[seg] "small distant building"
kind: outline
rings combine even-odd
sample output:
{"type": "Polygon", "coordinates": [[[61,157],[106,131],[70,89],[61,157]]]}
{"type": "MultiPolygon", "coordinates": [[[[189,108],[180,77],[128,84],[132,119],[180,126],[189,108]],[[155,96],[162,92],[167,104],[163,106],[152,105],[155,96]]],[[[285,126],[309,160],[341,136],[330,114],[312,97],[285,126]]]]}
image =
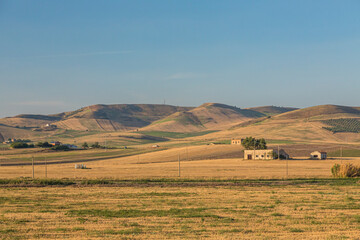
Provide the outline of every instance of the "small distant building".
{"type": "Polygon", "coordinates": [[[73,149],[74,150],[78,149],[78,146],[70,144],[63,144],[63,146],[67,146],[69,149],[73,149]]]}
{"type": "Polygon", "coordinates": [[[51,145],[56,146],[60,146],[61,144],[61,142],[57,141],[54,141],[50,142],[51,145]]]}
{"type": "Polygon", "coordinates": [[[49,124],[45,124],[42,128],[44,130],[53,130],[57,128],[57,126],[53,124],[49,123],[51,124],[47,123],[49,124]]]}
{"type": "Polygon", "coordinates": [[[232,139],[231,142],[232,145],[241,145],[241,144],[243,140],[244,139],[232,139]]]}
{"type": "Polygon", "coordinates": [[[75,169],[87,169],[86,165],[82,164],[75,164],[75,169]]]}
{"type": "Polygon", "coordinates": [[[327,153],[325,152],[319,151],[315,151],[310,154],[312,156],[309,158],[313,159],[317,159],[322,160],[327,158],[327,153]]]}
{"type": "Polygon", "coordinates": [[[247,160],[268,160],[273,159],[273,150],[271,149],[266,149],[262,150],[244,150],[244,159],[247,160]]]}
{"type": "MultiPolygon", "coordinates": [[[[279,153],[280,152],[279,156],[280,154],[280,159],[290,159],[290,158],[289,154],[284,151],[286,150],[280,149],[279,153]]],[[[274,150],[275,153],[278,154],[278,150],[274,150]]]]}

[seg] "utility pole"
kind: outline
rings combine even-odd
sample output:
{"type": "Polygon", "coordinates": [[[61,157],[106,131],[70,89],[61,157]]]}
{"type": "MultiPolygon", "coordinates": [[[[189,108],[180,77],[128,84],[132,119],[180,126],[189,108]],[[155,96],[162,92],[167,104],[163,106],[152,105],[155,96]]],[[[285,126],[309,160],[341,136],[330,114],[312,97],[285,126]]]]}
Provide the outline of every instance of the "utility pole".
{"type": "Polygon", "coordinates": [[[182,176],[181,175],[180,164],[180,154],[178,154],[178,177],[182,176]]]}
{"type": "Polygon", "coordinates": [[[342,147],[340,147],[340,153],[341,163],[342,165],[343,152],[342,147]]]}
{"type": "Polygon", "coordinates": [[[278,160],[280,160],[280,149],[278,144],[278,160]]]}
{"type": "Polygon", "coordinates": [[[45,155],[45,178],[47,178],[47,159],[45,155]]]}
{"type": "Polygon", "coordinates": [[[286,178],[288,178],[288,158],[286,158],[286,178]]]}
{"type": "Polygon", "coordinates": [[[256,154],[255,156],[256,152],[255,150],[256,148],[256,139],[254,137],[254,161],[256,158],[256,154]]]}
{"type": "Polygon", "coordinates": [[[34,156],[32,156],[32,177],[34,180],[34,156]]]}

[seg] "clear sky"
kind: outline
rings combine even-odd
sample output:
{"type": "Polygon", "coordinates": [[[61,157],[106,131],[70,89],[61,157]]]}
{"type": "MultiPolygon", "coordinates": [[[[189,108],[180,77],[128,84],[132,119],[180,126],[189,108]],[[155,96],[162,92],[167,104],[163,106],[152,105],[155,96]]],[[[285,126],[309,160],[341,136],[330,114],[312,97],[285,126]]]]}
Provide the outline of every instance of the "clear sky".
{"type": "Polygon", "coordinates": [[[175,105],[196,106],[206,102],[218,102],[240,107],[247,107],[267,105],[302,107],[326,104],[360,106],[360,1],[356,0],[296,0],[271,1],[211,0],[123,0],[109,1],[71,0],[0,0],[0,117],[16,115],[22,113],[53,113],[72,110],[93,104],[132,103],[164,103],[175,105]]]}

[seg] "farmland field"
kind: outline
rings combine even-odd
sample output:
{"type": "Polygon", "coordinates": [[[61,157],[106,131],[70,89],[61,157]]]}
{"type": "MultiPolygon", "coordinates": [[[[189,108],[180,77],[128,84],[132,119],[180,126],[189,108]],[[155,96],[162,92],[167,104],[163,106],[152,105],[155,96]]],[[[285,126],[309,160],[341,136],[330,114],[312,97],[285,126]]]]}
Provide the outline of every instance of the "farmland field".
{"type": "Polygon", "coordinates": [[[113,185],[105,181],[77,183],[70,180],[58,181],[26,181],[19,183],[2,181],[0,191],[0,234],[3,239],[116,239],[244,239],[356,239],[360,232],[360,187],[358,180],[346,179],[276,180],[263,181],[259,180],[238,181],[204,180],[169,180],[150,181],[138,179],[131,181],[116,181],[113,185]]]}
{"type": "Polygon", "coordinates": [[[335,150],[334,157],[326,160],[309,160],[304,157],[295,158],[291,160],[242,160],[242,147],[228,144],[215,144],[172,148],[162,147],[158,148],[144,147],[121,149],[96,149],[62,152],[38,149],[21,149],[3,150],[0,156],[0,164],[12,162],[30,162],[34,155],[36,163],[42,163],[45,158],[49,162],[58,164],[35,165],[34,170],[35,179],[31,180],[33,168],[29,165],[9,166],[0,165],[0,239],[219,239],[356,239],[360,233],[360,179],[332,179],[330,169],[336,163],[349,163],[360,165],[360,158],[351,156],[358,155],[358,149],[342,149],[343,158],[337,158],[338,145],[314,145],[310,146],[299,144],[290,147],[292,154],[303,153],[319,147],[335,150]],[[74,169],[74,163],[65,162],[75,159],[83,160],[88,169],[74,169]],[[179,177],[179,158],[181,176],[179,177]]]}

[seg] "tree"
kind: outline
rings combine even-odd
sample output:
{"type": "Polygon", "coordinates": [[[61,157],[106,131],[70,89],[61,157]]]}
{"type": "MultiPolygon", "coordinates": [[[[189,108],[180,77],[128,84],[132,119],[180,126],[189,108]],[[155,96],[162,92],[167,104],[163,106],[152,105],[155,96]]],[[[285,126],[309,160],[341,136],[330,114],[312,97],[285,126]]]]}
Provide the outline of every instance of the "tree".
{"type": "Polygon", "coordinates": [[[12,148],[32,148],[35,146],[32,144],[28,145],[27,143],[21,142],[15,142],[10,145],[12,148]]]}
{"type": "Polygon", "coordinates": [[[90,146],[93,148],[101,148],[101,147],[98,142],[96,142],[90,146]]]}
{"type": "Polygon", "coordinates": [[[241,142],[243,143],[241,143],[243,147],[247,150],[254,149],[255,143],[255,138],[251,137],[247,137],[241,142]]]}
{"type": "Polygon", "coordinates": [[[84,148],[85,149],[89,147],[87,143],[88,142],[84,142],[82,146],[82,148],[84,148]]]}
{"type": "Polygon", "coordinates": [[[67,151],[71,149],[67,146],[65,145],[56,145],[58,146],[54,146],[50,149],[57,151],[67,151]]]}
{"type": "Polygon", "coordinates": [[[39,142],[35,145],[38,147],[45,148],[50,148],[53,146],[47,142],[39,142]]]}
{"type": "Polygon", "coordinates": [[[241,143],[246,150],[263,149],[267,149],[267,147],[266,142],[264,138],[258,139],[251,137],[246,137],[241,143]]]}
{"type": "Polygon", "coordinates": [[[258,140],[257,139],[258,143],[257,149],[267,149],[267,147],[266,142],[264,138],[262,138],[258,140]]]}

